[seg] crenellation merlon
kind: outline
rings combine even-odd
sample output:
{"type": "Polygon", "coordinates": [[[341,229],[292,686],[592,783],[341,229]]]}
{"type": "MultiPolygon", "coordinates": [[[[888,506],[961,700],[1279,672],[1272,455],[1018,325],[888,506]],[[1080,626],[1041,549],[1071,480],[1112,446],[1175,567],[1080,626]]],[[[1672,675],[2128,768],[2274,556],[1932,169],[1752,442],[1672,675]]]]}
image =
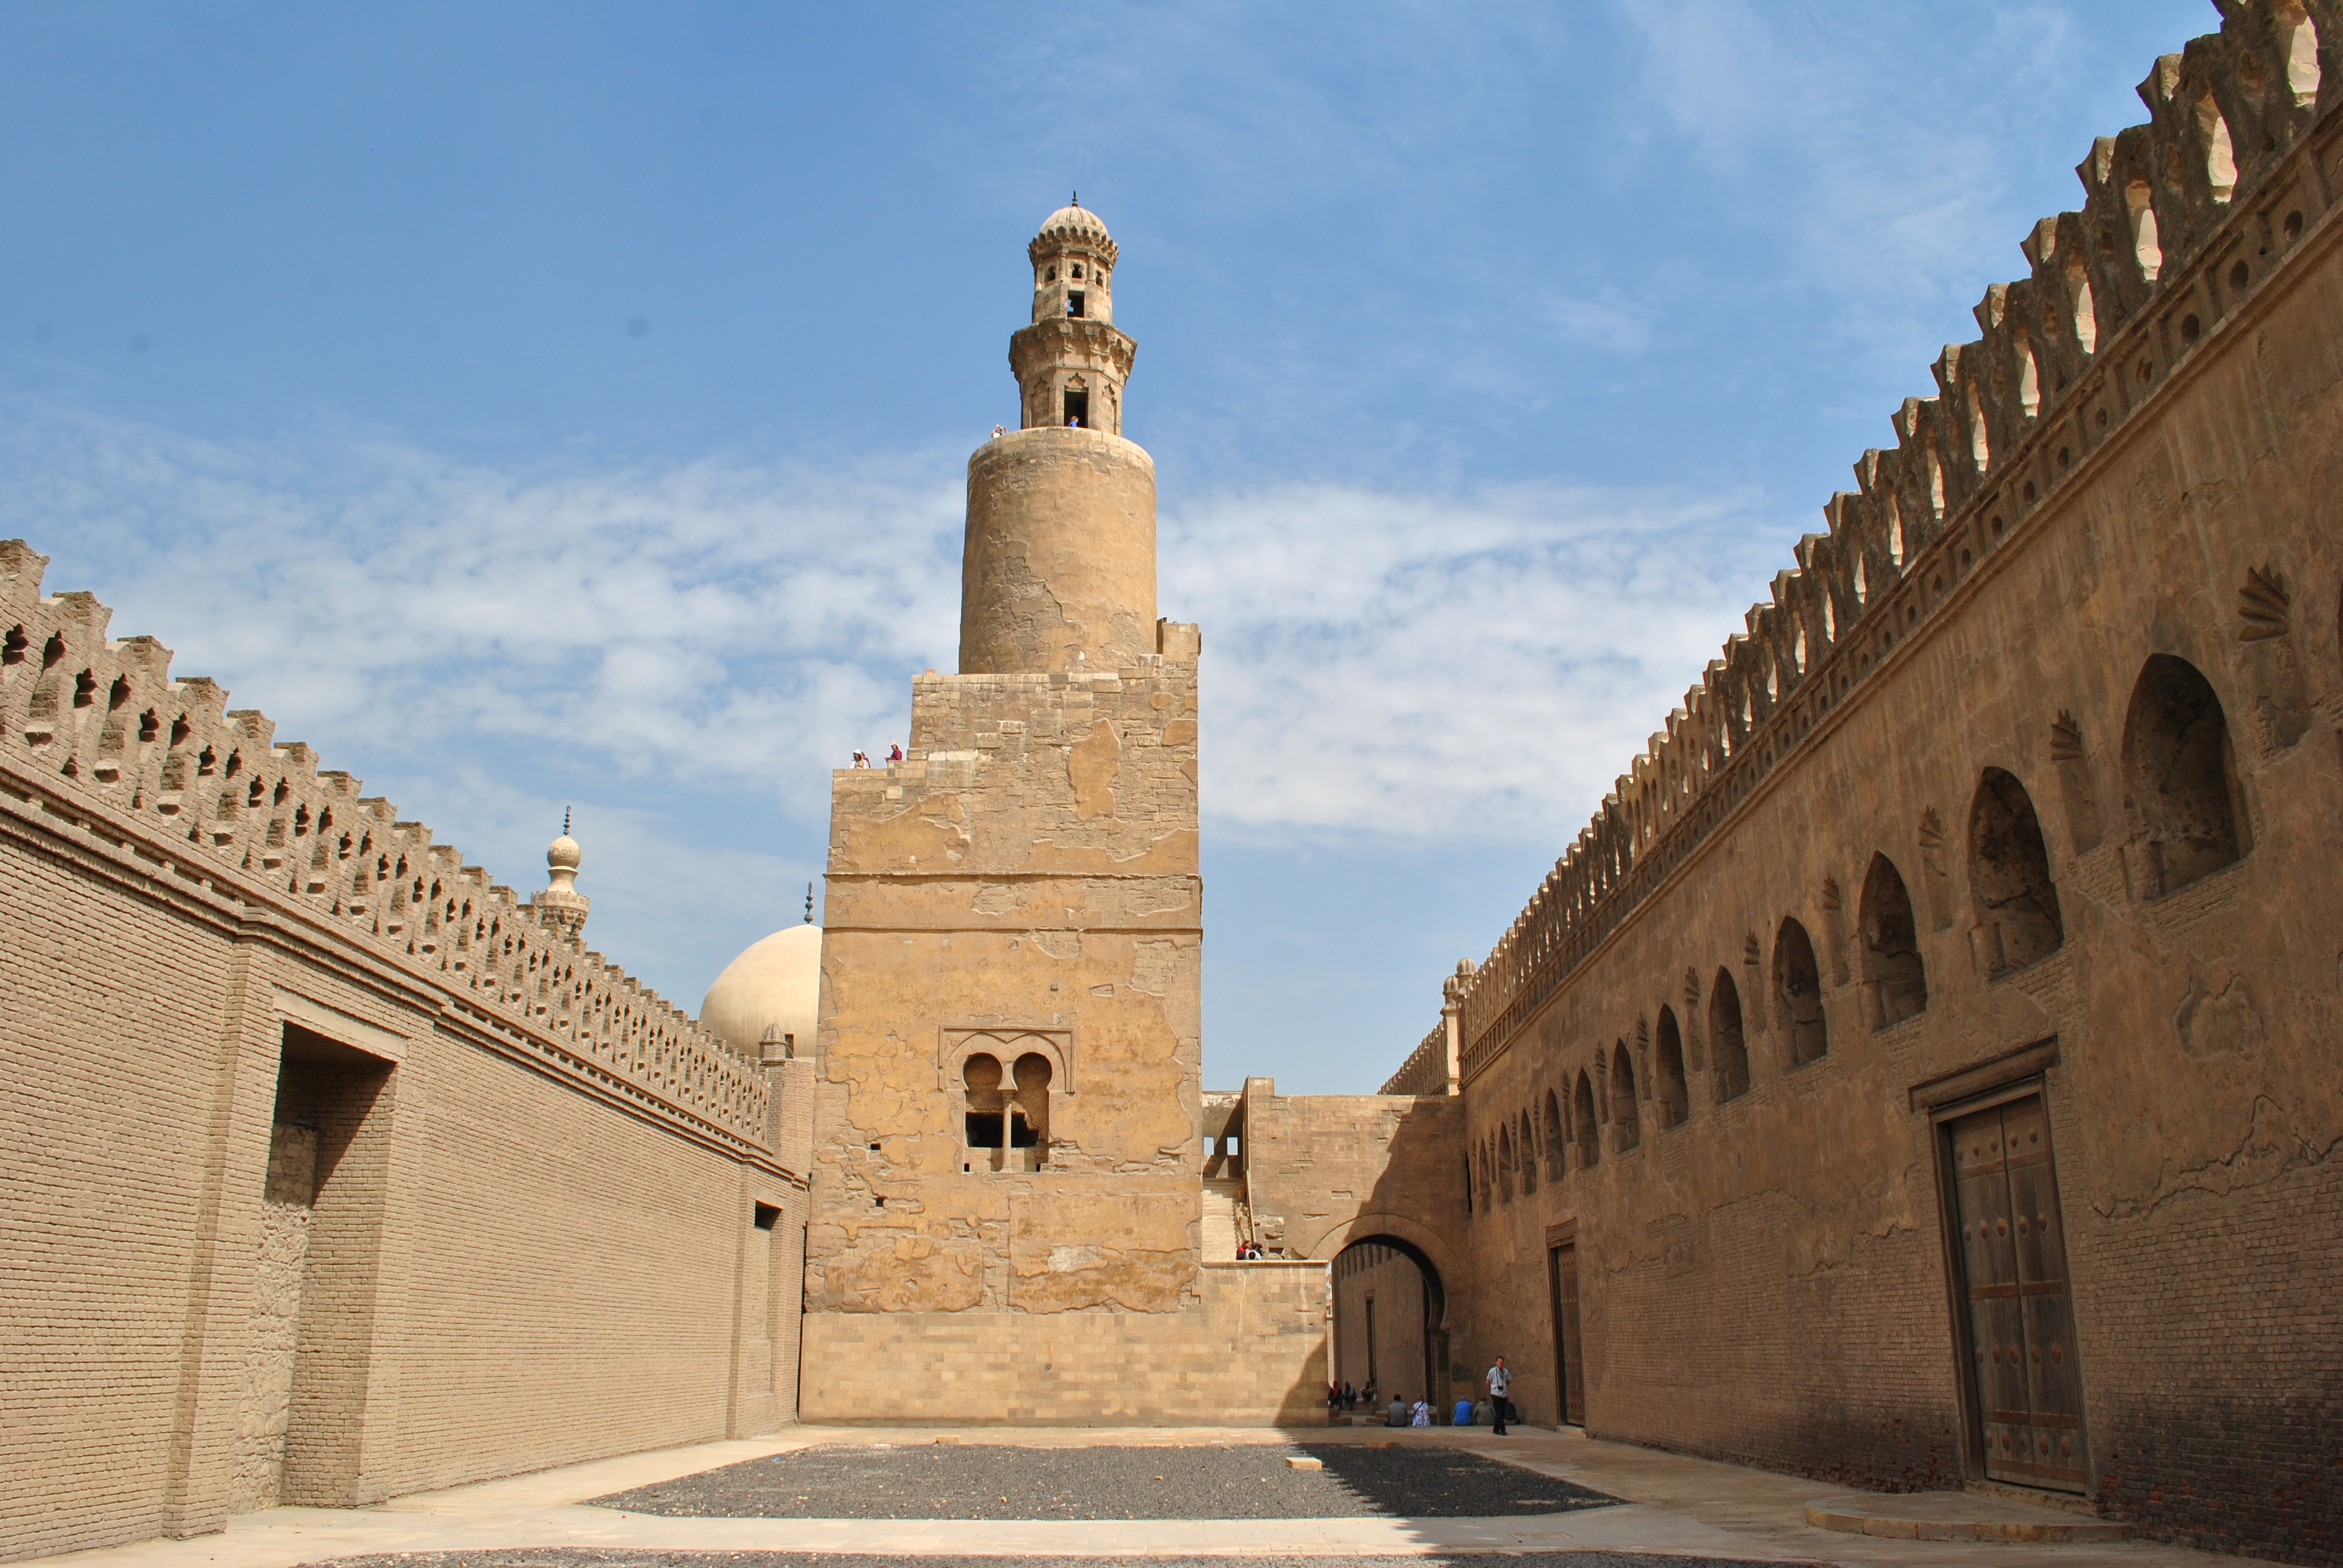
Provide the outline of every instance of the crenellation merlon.
{"type": "MultiPolygon", "coordinates": [[[[106,638],[112,610],[87,592],[41,595],[47,560],[22,540],[0,540],[0,629],[9,632],[10,660],[0,668],[0,756],[65,789],[126,813],[171,843],[171,858],[199,857],[254,877],[347,934],[442,971],[451,989],[488,993],[528,1027],[543,1028],[542,1010],[527,1004],[550,973],[538,959],[564,950],[562,973],[622,988],[630,1027],[654,1030],[688,1071],[713,1087],[699,1112],[729,1132],[753,1141],[762,1138],[766,1086],[688,1016],[573,940],[546,931],[511,888],[494,883],[419,822],[401,819],[387,799],[361,796],[362,782],[344,770],[320,769],[316,750],[302,741],[276,742],[276,724],[258,709],[227,709],[228,691],[208,677],[171,675],[172,651],[154,637],[106,638]]],[[[628,1068],[621,1073],[654,1091],[653,1075],[628,1068]]]]}

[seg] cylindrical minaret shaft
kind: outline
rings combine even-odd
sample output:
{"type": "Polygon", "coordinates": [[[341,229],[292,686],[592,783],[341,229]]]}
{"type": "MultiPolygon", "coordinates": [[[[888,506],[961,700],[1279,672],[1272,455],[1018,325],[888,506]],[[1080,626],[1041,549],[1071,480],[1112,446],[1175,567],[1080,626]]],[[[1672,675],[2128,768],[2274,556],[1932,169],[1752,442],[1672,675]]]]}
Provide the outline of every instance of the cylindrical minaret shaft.
{"type": "Polygon", "coordinates": [[[970,458],[960,668],[964,674],[1115,669],[1156,650],[1155,490],[1151,458],[1120,435],[1122,391],[1136,346],[1111,325],[1111,283],[1117,250],[1096,215],[1071,206],[1050,216],[1028,250],[1035,267],[1034,321],[1013,337],[1010,359],[1020,386],[1024,428],[990,440],[970,458]]]}

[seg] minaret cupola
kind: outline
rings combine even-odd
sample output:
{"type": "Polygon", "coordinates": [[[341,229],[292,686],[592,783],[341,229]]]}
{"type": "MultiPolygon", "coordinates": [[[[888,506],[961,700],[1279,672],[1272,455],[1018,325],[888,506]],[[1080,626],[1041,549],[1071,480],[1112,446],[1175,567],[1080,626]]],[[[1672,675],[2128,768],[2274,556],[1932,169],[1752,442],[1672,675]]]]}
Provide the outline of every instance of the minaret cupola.
{"type": "Polygon", "coordinates": [[[1121,393],[1131,370],[1136,345],[1112,327],[1112,281],[1119,253],[1101,219],[1076,202],[1050,215],[1028,246],[1034,275],[1032,324],[1012,336],[1011,364],[1021,390],[1021,427],[1074,426],[1121,435],[1121,393]]]}

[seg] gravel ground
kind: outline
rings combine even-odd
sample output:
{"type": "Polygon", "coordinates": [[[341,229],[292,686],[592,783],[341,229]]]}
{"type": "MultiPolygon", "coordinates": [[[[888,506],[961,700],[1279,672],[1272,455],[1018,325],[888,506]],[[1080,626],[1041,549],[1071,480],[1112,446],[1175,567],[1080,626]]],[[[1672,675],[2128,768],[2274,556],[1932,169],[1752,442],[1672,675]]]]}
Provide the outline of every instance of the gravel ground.
{"type": "Polygon", "coordinates": [[[540,1549],[450,1553],[380,1554],[322,1560],[302,1568],[1132,1568],[1135,1561],[1152,1568],[1489,1568],[1493,1562],[1509,1568],[1645,1568],[1664,1563],[1670,1568],[1785,1568],[1785,1564],[1746,1560],[1596,1551],[1564,1553],[1438,1553],[1402,1558],[1361,1555],[1225,1557],[907,1556],[769,1552],[731,1553],[624,1552],[579,1549],[540,1549]]]}
{"type": "Polygon", "coordinates": [[[1618,1499],[1454,1449],[1431,1445],[1375,1450],[1363,1445],[1240,1444],[1050,1448],[931,1443],[887,1445],[818,1445],[591,1500],[599,1506],[660,1516],[780,1518],[1070,1520],[1273,1519],[1371,1516],[1470,1517],[1544,1514],[1614,1504],[1618,1499]],[[1305,1453],[1323,1461],[1322,1471],[1292,1471],[1286,1457],[1305,1453]]]}

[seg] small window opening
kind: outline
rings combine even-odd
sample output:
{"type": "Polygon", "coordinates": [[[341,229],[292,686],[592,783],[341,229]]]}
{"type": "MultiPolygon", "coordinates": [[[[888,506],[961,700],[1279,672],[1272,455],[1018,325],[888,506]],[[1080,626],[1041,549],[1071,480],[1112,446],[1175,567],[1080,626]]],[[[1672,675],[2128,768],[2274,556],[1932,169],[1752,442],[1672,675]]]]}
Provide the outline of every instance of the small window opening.
{"type": "Polygon", "coordinates": [[[753,1221],[756,1228],[766,1231],[775,1230],[780,1215],[780,1210],[775,1206],[759,1202],[754,1204],[753,1221]]]}
{"type": "Polygon", "coordinates": [[[1081,290],[1070,290],[1067,296],[1067,317],[1079,318],[1085,317],[1085,292],[1081,290]]]}
{"type": "Polygon", "coordinates": [[[1072,279],[1079,280],[1084,276],[1084,271],[1081,264],[1074,264],[1071,270],[1071,276],[1072,279]]]}
{"type": "Polygon", "coordinates": [[[1090,427],[1087,392],[1069,389],[1063,395],[1063,422],[1070,427],[1090,427]]]}

